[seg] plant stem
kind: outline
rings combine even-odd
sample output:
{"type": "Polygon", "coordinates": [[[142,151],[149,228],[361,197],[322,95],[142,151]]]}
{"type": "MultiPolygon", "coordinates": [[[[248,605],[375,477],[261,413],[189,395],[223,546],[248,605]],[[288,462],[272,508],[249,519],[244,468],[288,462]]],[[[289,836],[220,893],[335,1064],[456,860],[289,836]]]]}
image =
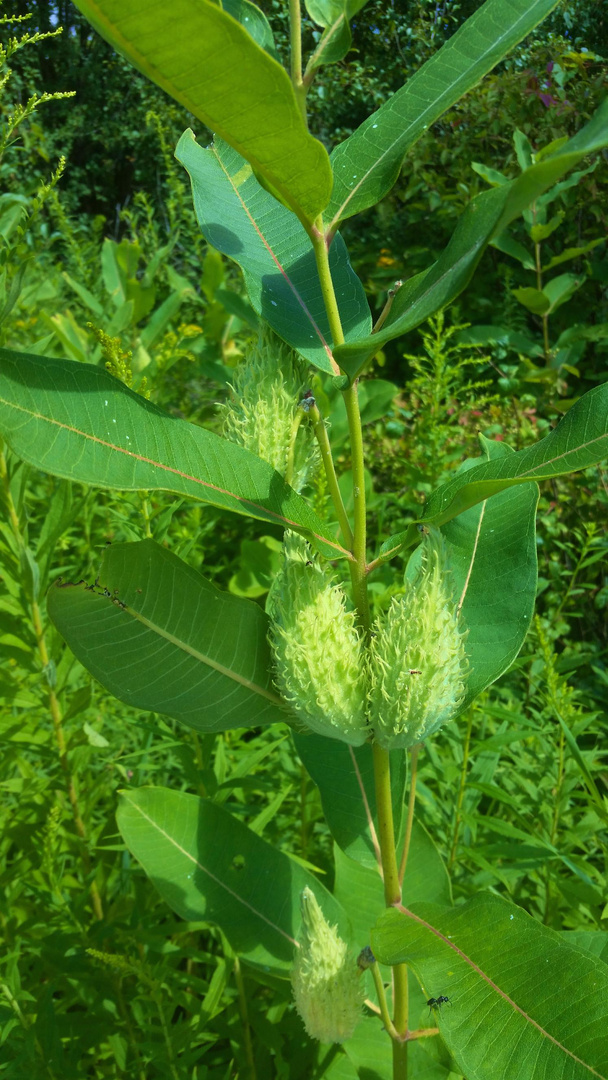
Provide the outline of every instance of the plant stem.
{"type": "MultiPolygon", "coordinates": [[[[367,639],[370,632],[370,614],[367,590],[366,543],[366,505],[363,439],[356,381],[343,392],[349,427],[354,504],[353,560],[350,564],[353,595],[361,626],[367,639]]],[[[373,754],[377,816],[386,905],[391,906],[400,903],[401,893],[397,863],[391,793],[389,753],[374,742],[372,749],[373,754]]],[[[329,262],[328,249],[324,234],[323,220],[320,214],[310,235],[334,348],[345,342],[329,262]]],[[[393,1080],[407,1080],[407,1031],[408,1017],[407,968],[404,964],[393,967],[394,991],[394,1027],[401,1039],[393,1039],[393,1080]]],[[[338,374],[338,365],[334,363],[338,374]]]]}
{"type": "Polygon", "coordinates": [[[374,742],[373,749],[374,772],[378,825],[378,832],[384,877],[384,886],[385,902],[387,907],[400,904],[401,894],[394,839],[394,828],[390,781],[390,760],[389,753],[381,748],[378,743],[374,742]]]}
{"type": "MultiPolygon", "coordinates": [[[[339,310],[329,263],[329,253],[324,231],[322,214],[316,220],[314,230],[310,236],[315,256],[316,264],[332,339],[333,347],[343,344],[345,340],[340,317],[339,310]]],[[[335,374],[340,374],[338,364],[334,361],[335,374]]]]}
{"type": "Polygon", "coordinates": [[[313,425],[313,429],[319,448],[332,501],[345,542],[352,551],[354,540],[353,534],[343,502],[335,470],[327,429],[316,404],[309,409],[309,416],[313,425]]]}
{"type": "Polygon", "coordinates": [[[248,1016],[247,1001],[242,973],[238,957],[234,957],[234,968],[235,980],[238,988],[239,1002],[241,1017],[244,1049],[250,1076],[250,1080],[257,1080],[257,1076],[248,1016]]]}
{"type": "Polygon", "coordinates": [[[385,991],[378,963],[376,961],[371,968],[377,995],[381,1018],[387,1031],[391,1038],[395,1038],[397,1033],[390,1017],[385,991]]]}
{"type": "Polygon", "coordinates": [[[297,412],[293,423],[288,450],[287,462],[284,477],[286,483],[292,485],[293,481],[295,454],[295,448],[298,431],[303,418],[303,412],[300,408],[297,412]]]}
{"type": "Polygon", "coordinates": [[[290,58],[291,80],[294,88],[296,99],[304,120],[307,124],[306,103],[306,95],[307,89],[303,82],[302,73],[301,15],[300,0],[289,0],[290,48],[290,58]]]}
{"type": "MultiPolygon", "coordinates": [[[[87,833],[80,809],[76,788],[69,764],[61,707],[57,696],[46,675],[50,669],[50,659],[47,646],[41,610],[34,594],[28,597],[37,649],[43,673],[47,679],[47,699],[62,772],[71,808],[75,828],[80,841],[81,856],[86,878],[91,876],[91,863],[87,843],[87,833]]],[[[20,553],[25,561],[26,544],[21,528],[19,517],[12,495],[6,459],[4,453],[0,453],[0,474],[11,527],[20,553]]],[[[103,910],[101,898],[95,881],[92,880],[89,887],[94,913],[98,920],[103,920],[103,910]]]]}
{"type": "MultiPolygon", "coordinates": [[[[549,315],[546,313],[542,315],[543,335],[543,343],[545,363],[549,363],[550,357],[550,352],[549,329],[548,325],[549,315]]],[[[542,292],[542,272],[541,249],[541,243],[537,241],[535,244],[535,259],[537,286],[538,291],[542,292]]],[[[533,208],[535,212],[535,204],[533,208]]]]}
{"type": "Polygon", "coordinates": [[[412,747],[411,753],[410,774],[410,787],[404,843],[399,870],[399,879],[400,887],[402,887],[406,869],[411,837],[415,804],[417,775],[417,766],[419,753],[421,748],[421,744],[417,744],[412,747]]]}
{"type": "Polygon", "coordinates": [[[473,713],[472,709],[469,709],[467,723],[459,788],[451,849],[448,861],[448,870],[451,870],[455,860],[457,849],[462,807],[466,785],[468,764],[472,727],[473,713]]]}

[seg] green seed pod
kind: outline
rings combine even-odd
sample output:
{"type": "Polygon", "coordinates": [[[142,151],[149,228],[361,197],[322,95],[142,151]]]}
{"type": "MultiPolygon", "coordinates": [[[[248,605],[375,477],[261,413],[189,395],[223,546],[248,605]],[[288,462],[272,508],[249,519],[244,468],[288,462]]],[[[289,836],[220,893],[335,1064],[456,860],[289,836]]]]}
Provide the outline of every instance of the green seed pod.
{"type": "Polygon", "coordinates": [[[416,579],[410,583],[405,595],[394,599],[387,613],[376,622],[370,648],[370,701],[369,717],[376,739],[383,748],[389,750],[409,747],[427,738],[455,715],[463,700],[468,669],[465,651],[466,633],[462,625],[453,590],[445,545],[439,532],[432,532],[425,537],[421,564],[416,579]]]}
{"type": "Polygon", "coordinates": [[[319,453],[311,426],[300,423],[305,415],[299,404],[306,389],[307,368],[297,355],[269,330],[261,330],[258,342],[249,349],[242,364],[236,369],[232,386],[233,399],[224,409],[223,435],[227,438],[238,443],[272,465],[299,492],[313,476],[319,464],[319,453]]]}
{"type": "Polygon", "coordinates": [[[268,611],[271,621],[271,644],[275,660],[278,689],[308,730],[358,746],[364,743],[369,733],[365,717],[366,683],[362,645],[355,624],[355,614],[347,609],[345,593],[303,539],[295,533],[286,533],[283,566],[272,587],[268,603],[268,611]]]}
{"type": "Polygon", "coordinates": [[[364,984],[363,973],[339,936],[336,928],[327,923],[312,891],[306,887],[301,894],[302,925],[298,937],[299,948],[296,953],[291,975],[296,1008],[310,1037],[323,1042],[341,1043],[352,1035],[361,1016],[361,1009],[364,997],[364,984]]]}

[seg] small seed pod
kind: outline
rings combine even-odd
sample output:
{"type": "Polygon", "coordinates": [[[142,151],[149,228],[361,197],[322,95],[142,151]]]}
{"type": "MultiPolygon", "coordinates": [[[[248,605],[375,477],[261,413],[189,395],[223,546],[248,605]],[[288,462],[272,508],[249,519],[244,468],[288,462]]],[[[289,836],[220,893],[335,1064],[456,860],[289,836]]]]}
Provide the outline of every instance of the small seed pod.
{"type": "Polygon", "coordinates": [[[235,371],[232,386],[233,398],[224,408],[223,434],[226,438],[238,443],[272,465],[299,492],[313,476],[319,464],[319,453],[311,426],[301,423],[304,414],[299,404],[306,386],[307,368],[298,355],[266,328],[261,332],[257,343],[248,350],[243,361],[235,371]]]}
{"type": "Polygon", "coordinates": [[[308,730],[358,746],[364,743],[369,733],[365,717],[366,685],[362,645],[355,625],[355,614],[347,609],[345,591],[336,583],[304,540],[296,533],[286,533],[283,566],[272,587],[268,603],[271,626],[270,638],[275,662],[278,689],[308,730]]]}
{"type": "Polygon", "coordinates": [[[410,583],[404,596],[394,598],[388,611],[376,624],[370,647],[370,675],[369,716],[375,737],[382,747],[389,750],[409,747],[425,739],[454,717],[463,700],[468,670],[465,651],[466,634],[457,609],[444,541],[439,531],[432,531],[424,536],[422,560],[416,579],[410,583]]]}
{"type": "Polygon", "coordinates": [[[296,952],[291,977],[296,1008],[310,1037],[323,1042],[341,1043],[352,1035],[360,1018],[364,994],[364,980],[362,971],[353,957],[349,955],[346,943],[338,935],[337,928],[328,924],[312,891],[307,886],[301,894],[302,925],[298,937],[299,948],[296,952]]]}

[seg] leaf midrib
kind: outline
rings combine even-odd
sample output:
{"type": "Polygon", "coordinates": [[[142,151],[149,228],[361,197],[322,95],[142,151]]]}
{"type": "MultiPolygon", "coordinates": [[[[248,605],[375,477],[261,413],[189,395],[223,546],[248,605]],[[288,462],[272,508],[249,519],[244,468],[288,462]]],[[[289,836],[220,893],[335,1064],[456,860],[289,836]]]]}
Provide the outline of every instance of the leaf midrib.
{"type": "MultiPolygon", "coordinates": [[[[344,549],[337,542],[317,533],[310,527],[290,519],[243,496],[238,495],[202,479],[186,473],[176,467],[170,466],[115,444],[51,417],[43,415],[13,401],[0,397],[0,404],[23,413],[32,419],[47,423],[116,452],[187,480],[232,499],[237,503],[254,508],[259,513],[273,519],[286,526],[290,526],[298,530],[305,530],[317,540],[328,545],[352,561],[353,555],[344,549]]],[[[111,487],[96,479],[95,485],[111,487]]],[[[25,461],[29,459],[24,451],[21,455],[25,461]]],[[[58,471],[53,470],[55,475],[61,475],[58,471]]],[[[74,479],[66,473],[65,478],[74,479]]]]}
{"type": "MultiPolygon", "coordinates": [[[[239,903],[248,909],[256,916],[285,938],[292,945],[299,948],[299,943],[282,929],[261,913],[251,904],[233,890],[223,881],[204,866],[171,836],[135,802],[131,801],[128,797],[128,793],[123,791],[122,796],[129,805],[134,809],[175,848],[201,871],[233,897],[239,903]]],[[[143,859],[139,860],[143,863],[143,859]]]]}
{"type": "Polygon", "coordinates": [[[510,1006],[545,1037],[566,1055],[589,1071],[591,1075],[597,1077],[601,1080],[608,1080],[582,1059],[561,1043],[536,1021],[504,991],[462,950],[451,940],[433,925],[402,905],[398,905],[396,909],[428,930],[454,952],[470,967],[510,1006]]]}

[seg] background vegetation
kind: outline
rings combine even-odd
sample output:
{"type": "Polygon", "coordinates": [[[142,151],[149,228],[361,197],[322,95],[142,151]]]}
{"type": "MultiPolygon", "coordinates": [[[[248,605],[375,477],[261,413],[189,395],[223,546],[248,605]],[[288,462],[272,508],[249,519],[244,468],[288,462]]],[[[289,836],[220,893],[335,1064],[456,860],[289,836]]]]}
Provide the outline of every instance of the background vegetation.
{"type": "MultiPolygon", "coordinates": [[[[291,1006],[290,987],[274,979],[254,988],[216,929],[175,919],[125,850],[114,821],[116,788],[157,783],[215,798],[265,838],[324,874],[331,873],[330,844],[315,789],[299,764],[285,727],[207,737],[121,705],[93,683],[45,620],[44,595],[57,576],[93,580],[105,544],[154,536],[233,593],[265,600],[281,536],[269,526],[157,495],[93,493],[28,469],[5,452],[0,458],[0,736],[2,740],[0,866],[0,1075],[9,1078],[219,1078],[251,1075],[253,1046],[258,1077],[309,1077],[312,1049],[291,1006]]],[[[52,35],[5,56],[0,204],[2,345],[102,364],[175,414],[219,429],[228,382],[257,326],[236,269],[204,244],[195,224],[187,180],[171,151],[190,118],[116,56],[69,4],[17,2],[10,14],[31,14],[27,31],[52,35]],[[32,97],[75,90],[75,97],[35,102],[32,97]]],[[[605,712],[608,699],[606,534],[608,478],[596,468],[544,489],[540,507],[538,617],[515,667],[481,698],[465,720],[444,729],[419,756],[419,812],[450,866],[456,899],[485,886],[508,895],[553,929],[608,928],[605,797],[605,712]]],[[[535,272],[502,249],[488,251],[469,291],[441,318],[380,354],[381,378],[362,391],[371,472],[369,505],[378,534],[400,523],[454,464],[477,452],[478,431],[520,447],[542,435],[581,393],[608,377],[607,159],[601,157],[555,195],[541,257],[573,275],[574,286],[545,317],[520,301],[537,284],[535,272]],[[563,267],[558,259],[571,249],[584,249],[563,267]]],[[[424,268],[442,250],[459,212],[477,190],[519,171],[513,133],[523,131],[535,150],[580,128],[607,91],[608,13],[593,0],[564,2],[534,35],[419,142],[386,202],[343,230],[356,268],[381,309],[391,284],[424,268]]],[[[353,51],[343,63],[325,69],[310,99],[313,129],[329,146],[342,139],[456,29],[477,3],[371,2],[357,15],[353,51]]],[[[399,570],[387,565],[372,580],[373,603],[387,605],[399,570]]],[[[262,5],[287,56],[285,3],[267,0],[262,5]]],[[[346,426],[336,410],[330,435],[343,462],[349,455],[346,426]]],[[[512,229],[511,242],[530,246],[531,219],[512,229]]],[[[27,29],[9,22],[2,27],[5,49],[27,29]]],[[[321,514],[328,504],[320,479],[309,492],[321,514]]],[[[319,401],[331,392],[316,375],[312,381],[319,401]]]]}

